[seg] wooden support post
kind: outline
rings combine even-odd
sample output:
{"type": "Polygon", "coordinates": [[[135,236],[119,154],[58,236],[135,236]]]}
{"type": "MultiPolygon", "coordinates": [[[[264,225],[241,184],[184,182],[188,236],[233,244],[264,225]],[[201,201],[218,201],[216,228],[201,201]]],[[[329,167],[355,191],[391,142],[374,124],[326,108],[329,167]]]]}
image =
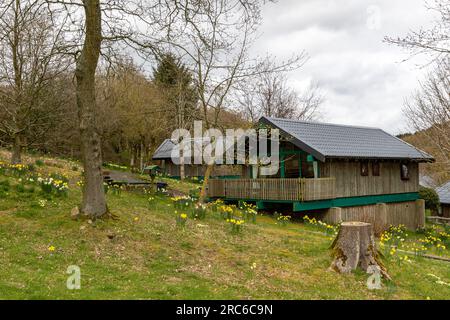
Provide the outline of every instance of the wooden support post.
{"type": "Polygon", "coordinates": [[[389,227],[388,220],[388,216],[387,212],[388,212],[386,203],[378,203],[376,213],[374,225],[374,230],[375,234],[380,234],[389,227]]]}
{"type": "Polygon", "coordinates": [[[262,201],[257,201],[256,204],[258,210],[264,210],[265,208],[264,202],[262,201]]]}
{"type": "Polygon", "coordinates": [[[285,178],[285,160],[284,162],[285,158],[284,155],[280,155],[281,168],[279,169],[281,170],[280,175],[281,178],[285,178]]]}
{"type": "Polygon", "coordinates": [[[338,224],[342,222],[342,208],[338,207],[334,207],[329,209],[329,213],[327,214],[329,223],[332,224],[338,224]]]}
{"type": "Polygon", "coordinates": [[[424,228],[425,226],[425,202],[423,199],[420,199],[416,200],[416,208],[415,212],[416,214],[415,225],[416,229],[419,228],[424,228]]]}

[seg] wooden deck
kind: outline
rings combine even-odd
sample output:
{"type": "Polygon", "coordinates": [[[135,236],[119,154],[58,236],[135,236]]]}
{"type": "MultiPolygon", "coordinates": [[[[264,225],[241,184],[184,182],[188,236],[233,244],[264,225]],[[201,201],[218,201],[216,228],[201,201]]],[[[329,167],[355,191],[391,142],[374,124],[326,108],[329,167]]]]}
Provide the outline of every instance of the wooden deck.
{"type": "Polygon", "coordinates": [[[335,178],[319,178],[315,179],[293,178],[279,178],[275,179],[213,179],[209,180],[208,189],[208,196],[230,199],[274,200],[293,201],[308,201],[332,199],[336,197],[335,184],[335,178]]]}

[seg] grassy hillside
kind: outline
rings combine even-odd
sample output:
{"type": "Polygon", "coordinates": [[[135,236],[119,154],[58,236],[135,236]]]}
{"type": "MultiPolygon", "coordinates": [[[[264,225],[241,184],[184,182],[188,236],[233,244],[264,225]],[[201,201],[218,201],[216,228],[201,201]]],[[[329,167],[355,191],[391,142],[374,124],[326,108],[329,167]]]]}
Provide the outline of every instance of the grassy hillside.
{"type": "MultiPolygon", "coordinates": [[[[119,298],[142,299],[390,299],[448,299],[450,295],[450,263],[417,257],[406,259],[398,252],[385,258],[385,263],[393,279],[390,283],[384,282],[382,290],[368,290],[366,285],[367,275],[360,272],[348,275],[341,275],[327,269],[331,262],[329,247],[333,238],[317,226],[298,221],[282,223],[271,216],[257,216],[256,223],[245,221],[240,232],[232,232],[230,223],[224,220],[219,213],[208,210],[205,218],[200,220],[187,217],[185,227],[177,226],[176,219],[184,211],[174,207],[174,201],[167,195],[150,193],[109,191],[107,195],[110,210],[118,218],[96,221],[70,219],[70,212],[80,201],[80,169],[78,163],[62,160],[27,157],[27,162],[34,165],[25,169],[44,178],[51,174],[69,179],[67,196],[46,193],[34,182],[25,181],[24,175],[13,170],[0,170],[0,295],[0,299],[114,299],[119,298]],[[66,289],[67,269],[71,264],[81,267],[81,290],[66,289]]],[[[171,188],[187,191],[193,186],[171,181],[171,188]]],[[[6,158],[8,153],[2,152],[0,157],[6,158]]],[[[448,248],[439,254],[448,255],[448,248]]],[[[413,239],[421,235],[410,235],[413,239]]]]}

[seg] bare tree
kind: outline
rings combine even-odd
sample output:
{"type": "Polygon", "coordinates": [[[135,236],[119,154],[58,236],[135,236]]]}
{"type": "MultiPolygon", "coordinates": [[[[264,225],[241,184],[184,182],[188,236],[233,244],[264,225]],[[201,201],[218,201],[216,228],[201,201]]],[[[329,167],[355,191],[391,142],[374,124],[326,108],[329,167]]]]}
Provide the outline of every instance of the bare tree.
{"type": "Polygon", "coordinates": [[[13,143],[11,163],[20,163],[22,148],[30,144],[32,138],[39,139],[38,133],[45,133],[45,129],[51,124],[59,106],[62,102],[61,89],[57,84],[58,79],[67,68],[68,64],[66,60],[59,57],[57,49],[61,41],[61,32],[52,23],[41,1],[23,0],[13,0],[0,3],[0,109],[2,113],[0,120],[0,129],[13,143]]]}
{"type": "Polygon", "coordinates": [[[446,60],[438,63],[434,70],[428,74],[428,79],[420,85],[420,90],[414,95],[412,99],[406,101],[404,111],[404,113],[415,130],[420,131],[425,135],[427,144],[427,149],[432,147],[437,159],[436,167],[440,167],[440,174],[447,175],[450,171],[450,60],[446,60]]]}
{"type": "Polygon", "coordinates": [[[404,37],[385,37],[385,41],[389,43],[395,44],[411,51],[413,55],[422,54],[429,55],[432,61],[438,61],[446,57],[450,54],[450,2],[447,0],[434,0],[430,3],[425,1],[426,8],[435,12],[439,15],[439,19],[435,23],[433,27],[427,30],[423,29],[416,31],[412,31],[404,37]]]}
{"type": "MultiPolygon", "coordinates": [[[[266,1],[260,0],[207,0],[199,2],[173,2],[170,11],[182,16],[180,23],[171,23],[172,38],[168,42],[191,70],[195,76],[200,107],[207,130],[217,126],[221,111],[228,107],[231,94],[238,84],[259,74],[279,71],[296,69],[305,59],[304,52],[278,64],[274,64],[267,68],[267,59],[256,59],[251,56],[249,51],[254,41],[261,19],[260,9],[266,1]]],[[[213,168],[213,164],[209,164],[207,168],[199,202],[204,200],[209,177],[213,168]]]]}
{"type": "Polygon", "coordinates": [[[450,3],[446,0],[434,0],[430,2],[426,2],[427,9],[434,11],[439,17],[431,28],[427,30],[423,29],[416,31],[412,31],[404,37],[386,37],[385,41],[410,50],[412,56],[417,55],[425,55],[430,57],[430,64],[434,64],[434,69],[428,74],[428,78],[425,82],[420,84],[420,88],[413,97],[405,102],[404,112],[412,127],[424,134],[426,138],[426,144],[423,149],[428,149],[431,145],[433,148],[433,155],[437,151],[436,158],[438,159],[437,163],[433,166],[444,173],[450,171],[449,162],[450,155],[449,128],[450,124],[449,113],[450,64],[450,3]]]}
{"type": "Polygon", "coordinates": [[[145,56],[155,50],[157,41],[152,37],[156,32],[151,29],[154,19],[153,14],[165,14],[163,10],[158,9],[159,1],[122,0],[112,1],[90,0],[45,0],[49,7],[51,13],[58,13],[65,17],[53,20],[57,24],[62,24],[66,42],[64,48],[65,52],[72,55],[75,59],[76,95],[81,143],[81,150],[84,169],[84,177],[85,181],[81,210],[84,214],[94,218],[102,217],[107,212],[107,208],[103,185],[102,168],[101,136],[97,127],[97,119],[96,73],[101,55],[108,61],[115,54],[128,48],[135,49],[142,49],[139,53],[145,56]]]}
{"type": "MultiPolygon", "coordinates": [[[[81,211],[94,218],[102,216],[107,210],[102,183],[101,165],[102,161],[100,136],[96,129],[96,111],[95,75],[100,56],[106,60],[119,51],[134,49],[144,60],[162,52],[177,52],[194,73],[198,95],[207,126],[216,123],[219,114],[234,83],[255,72],[258,63],[248,57],[250,43],[260,19],[260,9],[265,0],[210,0],[200,1],[118,0],[114,1],[88,0],[46,0],[53,12],[65,13],[68,21],[65,25],[66,50],[74,55],[76,63],[76,87],[82,145],[85,181],[81,211]],[[211,120],[208,116],[210,108],[215,111],[211,120]]],[[[287,67],[285,64],[276,68],[287,67]]]]}
{"type": "Polygon", "coordinates": [[[282,72],[274,73],[263,73],[259,75],[253,80],[241,84],[240,89],[237,93],[237,100],[238,104],[243,111],[247,119],[253,123],[256,123],[260,117],[264,116],[282,118],[287,118],[307,120],[312,120],[318,117],[318,110],[323,100],[319,87],[316,85],[311,85],[301,94],[289,86],[286,74],[282,72]]]}

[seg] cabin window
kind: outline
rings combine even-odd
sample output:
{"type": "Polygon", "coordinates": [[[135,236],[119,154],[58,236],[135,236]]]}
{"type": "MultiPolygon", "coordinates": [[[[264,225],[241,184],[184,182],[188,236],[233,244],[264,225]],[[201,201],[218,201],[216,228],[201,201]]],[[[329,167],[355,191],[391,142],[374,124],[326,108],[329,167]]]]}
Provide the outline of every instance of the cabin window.
{"type": "Polygon", "coordinates": [[[361,174],[361,176],[368,176],[369,174],[369,163],[367,162],[361,162],[360,170],[361,174]]]}
{"type": "Polygon", "coordinates": [[[404,163],[400,165],[400,169],[401,177],[402,180],[409,180],[410,176],[409,168],[408,164],[407,164],[404,163]]]}
{"type": "Polygon", "coordinates": [[[372,162],[372,175],[375,176],[380,176],[380,163],[378,162],[372,162]]]}

